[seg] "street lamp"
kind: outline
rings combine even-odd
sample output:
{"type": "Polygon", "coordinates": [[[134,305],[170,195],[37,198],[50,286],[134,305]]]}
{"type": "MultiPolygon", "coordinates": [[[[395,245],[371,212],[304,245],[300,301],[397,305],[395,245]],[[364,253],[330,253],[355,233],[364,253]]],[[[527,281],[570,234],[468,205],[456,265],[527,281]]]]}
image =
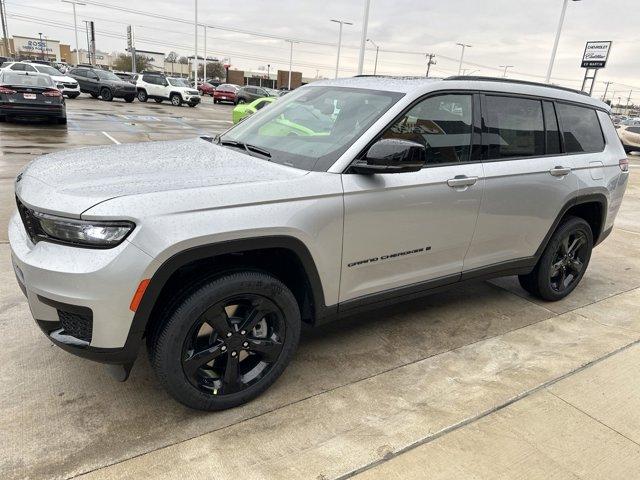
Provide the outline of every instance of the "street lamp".
{"type": "Polygon", "coordinates": [[[342,37],[343,25],[353,25],[353,22],[335,19],[332,19],[329,21],[334,22],[339,24],[339,34],[336,65],[335,78],[338,79],[341,47],[342,37]]]}
{"type": "Polygon", "coordinates": [[[378,74],[377,73],[377,65],[378,61],[379,47],[372,39],[368,38],[367,41],[371,43],[376,49],[376,54],[374,66],[374,75],[378,74]]]}
{"type": "Polygon", "coordinates": [[[507,75],[507,69],[515,67],[512,65],[501,65],[498,67],[503,68],[504,68],[503,77],[504,79],[507,75]]]}
{"type": "Polygon", "coordinates": [[[72,4],[73,9],[74,23],[75,40],[76,46],[76,65],[80,64],[79,46],[78,37],[77,21],[76,10],[76,5],[85,6],[87,4],[71,0],[60,0],[64,3],[72,4]]]}
{"type": "MultiPolygon", "coordinates": [[[[552,72],[559,43],[561,33],[569,0],[564,0],[562,9],[558,25],[555,39],[547,72],[546,77],[546,83],[550,83],[551,77],[552,72]]],[[[575,2],[582,0],[571,0],[575,2]]]]}
{"type": "Polygon", "coordinates": [[[457,43],[455,44],[459,46],[462,48],[461,53],[459,65],[458,75],[461,75],[462,69],[463,61],[465,50],[465,48],[470,48],[473,46],[467,44],[461,43],[457,43]]]}
{"type": "Polygon", "coordinates": [[[370,4],[370,0],[365,0],[365,5],[363,15],[363,25],[361,35],[361,41],[359,54],[358,69],[357,74],[361,76],[363,72],[365,51],[366,45],[367,33],[369,17],[370,4]]]}
{"type": "Polygon", "coordinates": [[[290,43],[290,60],[289,64],[288,85],[288,90],[291,90],[291,84],[292,70],[293,50],[293,44],[295,43],[299,43],[299,42],[292,40],[285,40],[285,41],[290,43]]]}

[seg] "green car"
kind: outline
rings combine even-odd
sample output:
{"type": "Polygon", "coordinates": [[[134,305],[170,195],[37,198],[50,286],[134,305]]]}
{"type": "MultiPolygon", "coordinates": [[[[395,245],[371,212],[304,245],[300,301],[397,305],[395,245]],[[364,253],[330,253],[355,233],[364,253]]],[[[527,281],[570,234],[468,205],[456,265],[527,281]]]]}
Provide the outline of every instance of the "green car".
{"type": "Polygon", "coordinates": [[[277,97],[264,97],[253,101],[253,102],[246,104],[239,104],[233,109],[232,114],[232,118],[234,125],[259,110],[277,100],[277,97]]]}

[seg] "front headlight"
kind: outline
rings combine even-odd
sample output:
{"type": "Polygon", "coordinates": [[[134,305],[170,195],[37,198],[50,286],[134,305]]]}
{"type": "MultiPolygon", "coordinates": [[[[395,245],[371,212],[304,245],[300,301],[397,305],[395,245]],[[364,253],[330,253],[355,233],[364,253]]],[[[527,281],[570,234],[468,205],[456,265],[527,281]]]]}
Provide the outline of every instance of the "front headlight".
{"type": "Polygon", "coordinates": [[[50,240],[70,244],[99,248],[110,248],[119,245],[136,226],[132,222],[120,221],[111,222],[70,219],[37,212],[32,212],[37,221],[40,231],[38,237],[43,240],[50,240]]]}

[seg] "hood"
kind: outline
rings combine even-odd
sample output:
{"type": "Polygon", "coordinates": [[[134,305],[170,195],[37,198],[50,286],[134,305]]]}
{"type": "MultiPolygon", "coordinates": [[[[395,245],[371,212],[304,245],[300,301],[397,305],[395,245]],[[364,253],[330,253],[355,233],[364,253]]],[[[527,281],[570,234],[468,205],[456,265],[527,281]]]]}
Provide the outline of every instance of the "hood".
{"type": "Polygon", "coordinates": [[[68,76],[64,75],[51,75],[52,79],[56,82],[65,83],[77,83],[77,80],[68,76]]]}
{"type": "Polygon", "coordinates": [[[229,184],[282,181],[302,176],[309,172],[280,165],[196,138],[182,141],[138,143],[72,150],[45,155],[35,160],[25,168],[16,181],[16,193],[23,203],[40,211],[77,216],[98,203],[117,197],[155,192],[210,187],[229,184]]]}

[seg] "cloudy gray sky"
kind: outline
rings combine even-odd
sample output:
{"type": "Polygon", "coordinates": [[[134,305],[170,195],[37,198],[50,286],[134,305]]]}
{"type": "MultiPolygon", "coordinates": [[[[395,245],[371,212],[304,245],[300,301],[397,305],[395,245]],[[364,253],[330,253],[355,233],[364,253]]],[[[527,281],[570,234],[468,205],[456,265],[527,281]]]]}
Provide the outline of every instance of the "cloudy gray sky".
{"type": "MultiPolygon", "coordinates": [[[[563,0],[371,0],[369,35],[381,48],[377,73],[388,74],[424,74],[426,67],[425,52],[435,53],[437,64],[431,69],[435,76],[457,74],[460,49],[455,44],[459,41],[473,45],[466,51],[464,68],[479,75],[501,75],[499,65],[514,64],[510,77],[541,81],[545,73],[563,0]]],[[[294,68],[309,77],[322,76],[333,77],[338,26],[328,19],[337,18],[353,21],[354,26],[345,26],[340,74],[346,76],[356,73],[364,0],[259,0],[199,0],[199,20],[206,24],[301,40],[294,48],[294,68]]],[[[614,44],[607,68],[599,73],[596,92],[603,93],[605,81],[612,81],[609,92],[625,98],[633,86],[639,87],[631,99],[640,104],[640,0],[584,0],[570,2],[554,71],[554,82],[574,87],[580,86],[584,71],[579,65],[585,42],[589,40],[612,40],[614,44]]],[[[138,49],[192,54],[194,41],[193,27],[187,24],[130,12],[117,11],[96,4],[132,9],[180,20],[193,21],[194,0],[103,0],[91,2],[78,8],[79,21],[91,19],[96,23],[98,49],[106,51],[122,51],[125,47],[126,24],[135,24],[138,49]]],[[[289,47],[285,40],[208,28],[208,54],[230,58],[233,66],[249,71],[271,63],[271,68],[288,69],[289,47]]],[[[49,37],[74,45],[71,6],[56,0],[6,0],[10,34],[34,35],[40,32],[49,37]]],[[[372,73],[375,53],[370,45],[366,55],[365,73],[372,73]]]]}

